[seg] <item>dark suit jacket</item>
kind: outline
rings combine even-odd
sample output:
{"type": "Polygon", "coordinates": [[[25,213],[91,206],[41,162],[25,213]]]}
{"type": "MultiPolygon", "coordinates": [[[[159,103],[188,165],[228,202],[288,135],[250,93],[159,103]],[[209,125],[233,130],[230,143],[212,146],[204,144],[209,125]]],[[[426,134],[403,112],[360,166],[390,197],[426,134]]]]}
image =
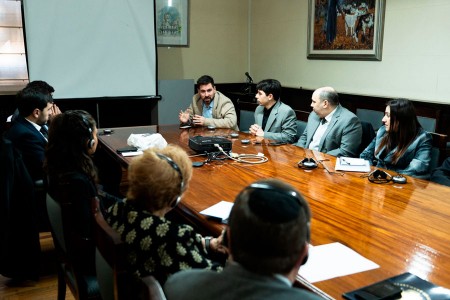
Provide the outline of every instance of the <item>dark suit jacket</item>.
{"type": "Polygon", "coordinates": [[[0,274],[12,278],[37,280],[39,275],[40,251],[38,222],[34,197],[34,185],[22,160],[20,153],[15,149],[9,140],[2,138],[0,150],[0,243],[0,274]]]}
{"type": "Polygon", "coordinates": [[[263,276],[248,271],[236,263],[233,263],[226,266],[223,272],[219,273],[207,270],[203,270],[195,269],[179,272],[170,277],[166,283],[164,289],[167,299],[172,300],[180,299],[187,300],[203,300],[212,299],[216,300],[241,299],[264,299],[289,300],[293,299],[314,300],[318,300],[323,298],[308,291],[301,289],[289,286],[278,278],[271,276],[263,276]]]}
{"type": "MultiPolygon", "coordinates": [[[[289,106],[285,104],[280,101],[277,101],[272,110],[268,118],[264,132],[264,138],[281,141],[288,143],[294,143],[296,139],[297,132],[297,128],[296,117],[294,110],[289,106]]],[[[255,118],[255,123],[262,127],[263,116],[264,114],[264,107],[259,105],[256,109],[254,114],[255,118]]]]}
{"type": "MultiPolygon", "coordinates": [[[[319,151],[335,156],[353,157],[357,157],[362,135],[362,129],[361,124],[356,115],[340,105],[338,105],[331,119],[327,129],[321,139],[319,146],[319,151]]],[[[313,111],[309,116],[307,126],[296,145],[307,149],[320,123],[320,117],[313,111]]]]}
{"type": "Polygon", "coordinates": [[[24,162],[33,181],[39,180],[43,180],[43,163],[45,156],[45,148],[47,144],[47,140],[43,136],[33,125],[22,116],[18,116],[12,124],[11,128],[7,131],[5,135],[13,144],[16,149],[19,150],[23,158],[24,162]]]}

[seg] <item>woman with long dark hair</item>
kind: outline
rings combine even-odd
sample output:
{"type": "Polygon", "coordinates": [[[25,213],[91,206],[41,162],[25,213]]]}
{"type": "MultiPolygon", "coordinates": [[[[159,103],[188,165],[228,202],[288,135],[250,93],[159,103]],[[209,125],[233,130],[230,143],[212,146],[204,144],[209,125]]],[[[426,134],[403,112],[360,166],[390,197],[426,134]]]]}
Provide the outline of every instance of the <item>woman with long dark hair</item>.
{"type": "MultiPolygon", "coordinates": [[[[103,207],[105,208],[121,200],[106,193],[97,191],[97,171],[92,158],[98,144],[96,123],[90,114],[81,110],[72,110],[55,116],[50,127],[46,156],[44,163],[48,192],[56,201],[61,203],[65,201],[70,203],[73,209],[72,224],[80,237],[87,241],[92,240],[92,230],[91,199],[96,196],[100,198],[103,207]]],[[[90,247],[83,247],[79,251],[79,267],[88,273],[94,273],[95,266],[94,262],[95,252],[93,241],[90,247]]]]}
{"type": "Polygon", "coordinates": [[[388,169],[406,175],[428,179],[430,175],[430,166],[432,143],[432,136],[422,128],[418,121],[414,107],[411,101],[404,99],[395,99],[388,102],[385,111],[382,121],[384,125],[378,131],[376,136],[366,149],[361,153],[360,157],[365,159],[379,167],[388,169]]]}

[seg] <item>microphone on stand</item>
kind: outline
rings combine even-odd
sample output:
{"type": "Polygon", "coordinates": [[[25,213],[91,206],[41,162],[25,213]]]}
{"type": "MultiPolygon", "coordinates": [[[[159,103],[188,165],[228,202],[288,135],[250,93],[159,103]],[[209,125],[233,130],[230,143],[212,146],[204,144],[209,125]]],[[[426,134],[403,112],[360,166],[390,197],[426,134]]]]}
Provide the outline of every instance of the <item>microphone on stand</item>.
{"type": "Polygon", "coordinates": [[[247,78],[247,82],[251,84],[252,82],[253,84],[253,79],[252,78],[247,71],[246,73],[245,71],[245,74],[247,78]]]}

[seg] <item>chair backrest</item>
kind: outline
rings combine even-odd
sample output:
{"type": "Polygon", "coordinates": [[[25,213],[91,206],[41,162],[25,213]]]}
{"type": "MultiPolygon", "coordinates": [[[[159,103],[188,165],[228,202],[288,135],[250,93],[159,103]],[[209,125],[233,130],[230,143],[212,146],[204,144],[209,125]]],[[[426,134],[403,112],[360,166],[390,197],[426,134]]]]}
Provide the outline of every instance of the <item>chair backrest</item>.
{"type": "Polygon", "coordinates": [[[421,116],[417,116],[418,120],[423,129],[429,132],[435,132],[436,128],[436,119],[434,118],[425,117],[421,116]]]}
{"type": "Polygon", "coordinates": [[[240,130],[244,132],[248,132],[251,125],[252,125],[255,123],[254,116],[254,111],[242,110],[240,110],[239,127],[240,130]]]}
{"type": "Polygon", "coordinates": [[[127,274],[125,263],[125,245],[122,241],[119,234],[106,222],[102,213],[100,203],[98,198],[92,198],[92,211],[95,220],[94,225],[94,237],[96,248],[96,264],[97,278],[99,283],[100,291],[103,300],[115,300],[123,298],[121,295],[125,296],[125,282],[130,279],[131,275],[127,274]]]}
{"type": "Polygon", "coordinates": [[[165,300],[166,298],[162,288],[159,282],[152,276],[147,276],[140,279],[140,286],[139,288],[141,292],[140,297],[140,299],[145,300],[165,300]]]}
{"type": "Polygon", "coordinates": [[[433,146],[431,154],[430,169],[431,171],[440,166],[443,161],[444,161],[446,157],[447,147],[448,136],[447,135],[430,132],[433,138],[432,145],[433,146]]]}
{"type": "Polygon", "coordinates": [[[303,133],[307,125],[307,122],[299,120],[296,121],[297,127],[297,141],[303,133]]]}
{"type": "Polygon", "coordinates": [[[374,129],[372,125],[372,123],[364,121],[359,121],[361,122],[362,130],[362,136],[361,143],[359,149],[359,153],[362,153],[365,149],[372,141],[375,138],[376,134],[374,129]]]}
{"type": "Polygon", "coordinates": [[[380,111],[359,108],[355,111],[357,116],[360,120],[364,120],[367,122],[371,123],[372,127],[376,130],[377,130],[381,127],[382,123],[382,119],[384,115],[384,112],[380,111]]]}
{"type": "Polygon", "coordinates": [[[90,274],[84,274],[78,265],[76,258],[79,254],[79,249],[81,249],[89,247],[90,241],[84,239],[79,237],[74,229],[72,218],[72,207],[70,202],[64,202],[60,203],[47,193],[46,198],[47,211],[49,218],[52,235],[59,262],[58,281],[58,298],[65,296],[65,284],[67,283],[75,299],[97,299],[99,295],[97,281],[94,275],[90,274]],[[60,290],[62,284],[63,289],[60,290]]]}

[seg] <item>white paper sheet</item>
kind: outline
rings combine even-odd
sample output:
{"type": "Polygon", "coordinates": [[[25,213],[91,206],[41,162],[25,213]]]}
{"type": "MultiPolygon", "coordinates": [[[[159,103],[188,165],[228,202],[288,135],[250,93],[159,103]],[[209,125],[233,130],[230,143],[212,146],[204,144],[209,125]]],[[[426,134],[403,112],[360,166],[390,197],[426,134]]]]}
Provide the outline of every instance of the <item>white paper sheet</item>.
{"type": "Polygon", "coordinates": [[[222,222],[226,222],[228,218],[234,203],[225,201],[220,201],[220,202],[200,212],[202,214],[211,217],[216,218],[220,221],[222,222]]]}
{"type": "Polygon", "coordinates": [[[129,152],[124,152],[122,154],[121,152],[122,156],[126,157],[133,156],[142,155],[143,153],[143,151],[133,151],[129,152]]]}
{"type": "Polygon", "coordinates": [[[358,158],[340,157],[336,159],[335,171],[344,171],[365,172],[370,172],[370,165],[369,161],[362,159],[358,158]]]}
{"type": "Polygon", "coordinates": [[[310,246],[309,251],[309,257],[307,263],[300,268],[299,275],[312,283],[329,279],[336,277],[348,275],[373,269],[379,268],[379,265],[365,258],[350,248],[349,248],[337,242],[318,246],[310,246]]]}

